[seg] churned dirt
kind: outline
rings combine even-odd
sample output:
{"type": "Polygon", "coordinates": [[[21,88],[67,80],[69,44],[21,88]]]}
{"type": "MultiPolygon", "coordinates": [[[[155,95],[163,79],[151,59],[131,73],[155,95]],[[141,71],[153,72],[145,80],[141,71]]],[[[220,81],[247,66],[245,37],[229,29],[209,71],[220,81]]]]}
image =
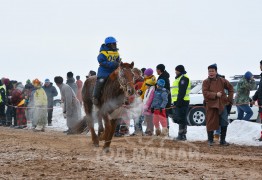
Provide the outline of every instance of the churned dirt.
{"type": "Polygon", "coordinates": [[[72,135],[66,135],[61,132],[54,131],[38,132],[33,132],[30,130],[19,130],[8,128],[0,127],[0,179],[261,179],[262,175],[262,147],[248,147],[232,145],[226,147],[222,147],[217,144],[212,147],[208,147],[206,142],[176,142],[166,139],[146,137],[126,137],[114,138],[111,145],[110,153],[103,153],[102,148],[103,143],[101,142],[98,148],[92,146],[90,134],[72,135]]]}

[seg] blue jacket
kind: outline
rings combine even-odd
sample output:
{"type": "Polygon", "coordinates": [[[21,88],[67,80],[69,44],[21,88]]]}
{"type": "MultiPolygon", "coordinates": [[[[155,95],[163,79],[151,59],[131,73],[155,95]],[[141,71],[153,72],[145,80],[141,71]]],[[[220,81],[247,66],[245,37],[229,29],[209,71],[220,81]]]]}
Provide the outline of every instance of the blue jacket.
{"type": "Polygon", "coordinates": [[[102,44],[100,49],[100,53],[97,58],[100,66],[99,65],[97,77],[100,78],[107,78],[114,70],[118,68],[120,57],[119,59],[119,55],[117,51],[118,50],[114,51],[112,50],[104,44],[102,44]]]}
{"type": "Polygon", "coordinates": [[[168,91],[164,88],[157,88],[154,93],[154,96],[153,101],[151,105],[151,108],[159,109],[161,108],[165,108],[168,102],[168,91]]]}

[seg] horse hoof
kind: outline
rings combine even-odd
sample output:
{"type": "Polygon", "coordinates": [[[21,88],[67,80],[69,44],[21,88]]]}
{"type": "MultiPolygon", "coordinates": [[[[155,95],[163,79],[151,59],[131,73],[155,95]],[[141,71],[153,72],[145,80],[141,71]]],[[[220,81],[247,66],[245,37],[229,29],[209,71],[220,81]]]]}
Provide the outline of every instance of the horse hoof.
{"type": "Polygon", "coordinates": [[[106,153],[109,153],[110,152],[109,147],[107,147],[102,150],[106,153]]]}
{"type": "Polygon", "coordinates": [[[99,147],[99,144],[93,144],[94,147],[99,147]]]}

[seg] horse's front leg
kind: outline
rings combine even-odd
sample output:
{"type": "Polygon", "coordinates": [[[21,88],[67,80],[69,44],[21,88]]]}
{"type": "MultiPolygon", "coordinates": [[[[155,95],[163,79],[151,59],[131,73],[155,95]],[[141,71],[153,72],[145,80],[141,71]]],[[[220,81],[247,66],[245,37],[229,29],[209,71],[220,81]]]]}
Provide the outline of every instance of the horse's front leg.
{"type": "Polygon", "coordinates": [[[105,142],[103,148],[103,149],[105,152],[109,152],[109,148],[111,143],[112,138],[115,132],[115,130],[117,123],[117,119],[108,120],[110,119],[108,117],[107,120],[105,122],[105,142]]]}
{"type": "Polygon", "coordinates": [[[102,116],[98,116],[98,136],[100,141],[105,140],[104,133],[104,129],[102,120],[102,116]]]}

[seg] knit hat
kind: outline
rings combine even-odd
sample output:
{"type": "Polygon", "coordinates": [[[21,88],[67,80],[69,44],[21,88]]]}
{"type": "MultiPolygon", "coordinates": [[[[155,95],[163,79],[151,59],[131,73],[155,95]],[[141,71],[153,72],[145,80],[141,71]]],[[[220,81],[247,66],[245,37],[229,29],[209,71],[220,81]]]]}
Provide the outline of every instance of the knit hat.
{"type": "Polygon", "coordinates": [[[71,71],[67,73],[67,77],[70,78],[74,77],[73,76],[73,73],[71,71]]]}
{"type": "Polygon", "coordinates": [[[26,84],[32,83],[31,82],[31,80],[29,79],[27,79],[26,84]]]}
{"type": "Polygon", "coordinates": [[[164,87],[165,85],[165,81],[163,79],[159,79],[157,82],[157,85],[160,87],[164,87]]]}
{"type": "Polygon", "coordinates": [[[175,70],[180,72],[181,73],[185,71],[185,69],[183,65],[178,65],[175,69],[175,70]]]}
{"type": "Polygon", "coordinates": [[[209,64],[208,69],[215,69],[217,72],[217,64],[215,63],[210,65],[209,64]]]}
{"type": "Polygon", "coordinates": [[[45,83],[50,83],[50,80],[49,79],[45,79],[45,83]]]}
{"type": "Polygon", "coordinates": [[[151,79],[147,79],[145,82],[146,85],[150,86],[154,86],[156,83],[155,79],[153,78],[149,78],[151,79]]]}
{"type": "Polygon", "coordinates": [[[156,69],[160,70],[162,72],[166,71],[165,70],[165,66],[162,64],[160,64],[156,66],[156,69]]]}
{"type": "Polygon", "coordinates": [[[144,75],[149,76],[153,75],[153,70],[150,68],[149,68],[144,71],[144,75]]]}
{"type": "Polygon", "coordinates": [[[247,71],[244,76],[247,80],[250,80],[253,75],[250,71],[247,71]]]}
{"type": "Polygon", "coordinates": [[[77,74],[76,79],[79,80],[80,78],[79,74],[78,76],[77,74]]]}

